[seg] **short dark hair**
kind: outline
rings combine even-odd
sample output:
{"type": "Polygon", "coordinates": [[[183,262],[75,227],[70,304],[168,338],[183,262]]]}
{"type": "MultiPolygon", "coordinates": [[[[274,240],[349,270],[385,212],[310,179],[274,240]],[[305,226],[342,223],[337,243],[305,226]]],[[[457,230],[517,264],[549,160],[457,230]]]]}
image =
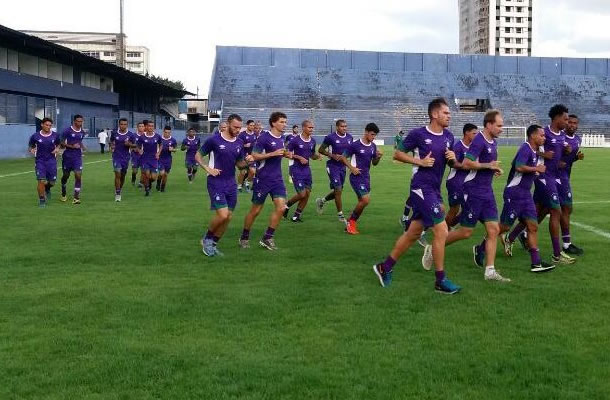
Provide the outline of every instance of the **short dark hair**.
{"type": "Polygon", "coordinates": [[[74,121],[79,118],[83,119],[83,116],[79,114],[75,114],[73,117],[73,121],[74,121]]]}
{"type": "Polygon", "coordinates": [[[128,122],[127,118],[120,118],[119,121],[119,123],[122,121],[128,122]]]}
{"type": "Polygon", "coordinates": [[[536,124],[531,124],[527,129],[526,134],[527,132],[527,137],[530,138],[536,131],[543,128],[541,126],[536,124]]]}
{"type": "Polygon", "coordinates": [[[254,123],[254,120],[250,119],[248,121],[247,119],[246,125],[249,125],[250,123],[254,123]]]}
{"type": "Polygon", "coordinates": [[[269,118],[269,123],[270,127],[281,118],[286,118],[287,120],[287,117],[285,113],[278,111],[276,111],[271,114],[269,118]]]}
{"type": "Polygon", "coordinates": [[[50,118],[46,117],[41,120],[41,125],[47,122],[49,122],[53,123],[53,120],[50,118]]]}
{"type": "Polygon", "coordinates": [[[579,117],[575,114],[569,114],[569,118],[575,119],[579,119],[579,117]]]}
{"type": "Polygon", "coordinates": [[[438,109],[442,106],[448,106],[447,102],[444,98],[440,97],[434,99],[429,103],[428,108],[428,115],[431,119],[432,117],[432,113],[438,109]]]}
{"type": "Polygon", "coordinates": [[[373,132],[376,134],[380,133],[379,132],[379,129],[377,125],[374,123],[368,123],[365,128],[365,131],[369,132],[373,132]]]}
{"type": "Polygon", "coordinates": [[[310,120],[306,119],[302,121],[301,126],[304,127],[308,124],[312,124],[313,126],[313,122],[310,120]]]}
{"type": "Polygon", "coordinates": [[[165,125],[164,128],[164,130],[171,130],[172,129],[170,125],[165,125]]]}
{"type": "Polygon", "coordinates": [[[143,121],[139,122],[138,121],[137,125],[141,125],[139,124],[145,125],[145,122],[143,121]]]}
{"type": "Polygon", "coordinates": [[[472,130],[475,130],[479,128],[475,125],[471,123],[466,123],[463,127],[463,133],[464,135],[468,132],[472,130]]]}
{"type": "Polygon", "coordinates": [[[565,105],[561,104],[557,104],[553,106],[552,106],[550,110],[549,111],[549,118],[552,120],[556,117],[569,112],[568,108],[565,105]]]}
{"type": "Polygon", "coordinates": [[[340,124],[345,123],[346,123],[346,120],[342,119],[338,119],[335,124],[337,128],[340,124]]]}
{"type": "Polygon", "coordinates": [[[187,132],[191,131],[195,131],[196,132],[195,128],[191,127],[187,130],[187,132]]]}
{"type": "Polygon", "coordinates": [[[292,129],[297,128],[298,128],[298,124],[297,126],[296,124],[292,126],[292,129]]]}
{"type": "Polygon", "coordinates": [[[237,114],[230,114],[227,119],[228,124],[229,123],[234,120],[240,121],[241,122],[242,120],[241,116],[240,116],[237,114]]]}
{"type": "Polygon", "coordinates": [[[487,111],[484,116],[483,124],[484,128],[487,124],[494,123],[496,120],[497,116],[501,115],[501,111],[494,109],[487,111]]]}

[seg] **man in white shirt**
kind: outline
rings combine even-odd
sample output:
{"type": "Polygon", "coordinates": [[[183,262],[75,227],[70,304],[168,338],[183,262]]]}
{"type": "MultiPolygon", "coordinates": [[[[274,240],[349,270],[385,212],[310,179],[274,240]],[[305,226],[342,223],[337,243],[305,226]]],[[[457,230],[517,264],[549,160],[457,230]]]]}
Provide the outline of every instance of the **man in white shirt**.
{"type": "Polygon", "coordinates": [[[98,133],[98,137],[99,141],[101,154],[104,154],[105,150],[105,146],[107,141],[108,135],[106,128],[98,133]]]}

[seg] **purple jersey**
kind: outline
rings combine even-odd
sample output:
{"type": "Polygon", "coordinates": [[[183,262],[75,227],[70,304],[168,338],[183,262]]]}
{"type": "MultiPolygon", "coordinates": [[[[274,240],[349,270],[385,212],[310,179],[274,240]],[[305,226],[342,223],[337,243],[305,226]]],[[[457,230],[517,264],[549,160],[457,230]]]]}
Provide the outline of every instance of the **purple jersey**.
{"type": "Polygon", "coordinates": [[[177,146],[177,142],[176,139],[170,136],[169,138],[164,138],[166,137],[161,136],[161,146],[160,159],[163,159],[168,160],[172,159],[172,154],[169,149],[171,147],[175,150],[177,146]]]}
{"type": "Polygon", "coordinates": [[[202,156],[209,156],[209,167],[220,170],[219,176],[208,176],[208,184],[216,184],[221,186],[229,184],[235,184],[235,164],[243,159],[243,142],[236,137],[232,140],[227,140],[221,135],[214,135],[206,140],[201,147],[199,151],[202,156]]]}
{"type": "MultiPolygon", "coordinates": [[[[315,153],[316,141],[312,136],[307,141],[300,135],[298,135],[285,145],[287,149],[297,155],[309,160],[315,153]]],[[[298,160],[295,159],[293,163],[290,167],[290,172],[291,176],[301,177],[306,176],[311,176],[310,163],[303,164],[298,160]]]]}
{"type": "MultiPolygon", "coordinates": [[[[141,156],[138,151],[132,151],[131,153],[131,157],[132,161],[136,161],[140,159],[142,157],[141,156]]],[[[134,144],[138,145],[139,144],[139,140],[138,139],[145,135],[143,134],[144,133],[140,134],[137,131],[134,135],[133,140],[134,138],[134,144]]]]}
{"type": "Polygon", "coordinates": [[[522,144],[512,162],[510,171],[508,176],[507,185],[505,189],[505,193],[509,192],[518,196],[519,197],[531,197],[531,187],[538,174],[534,172],[530,173],[521,173],[516,171],[516,168],[521,166],[536,167],[538,164],[539,158],[536,152],[527,141],[522,144]]]}
{"type": "Polygon", "coordinates": [[[565,137],[565,143],[571,147],[571,152],[566,154],[562,154],[561,161],[565,162],[565,166],[559,170],[560,176],[569,179],[571,174],[572,165],[577,159],[577,153],[579,152],[581,144],[581,138],[579,135],[569,136],[566,132],[565,137]]]}
{"type": "MultiPolygon", "coordinates": [[[[265,159],[258,162],[256,176],[258,180],[266,183],[281,182],[283,181],[281,168],[283,156],[279,155],[265,159]]],[[[254,153],[262,153],[260,154],[270,153],[284,148],[284,142],[282,136],[278,137],[275,136],[270,132],[265,131],[260,135],[255,144],[253,150],[254,153]]]]}
{"type": "MultiPolygon", "coordinates": [[[[448,190],[456,190],[462,188],[465,178],[468,173],[467,170],[451,168],[447,177],[446,184],[448,190]]],[[[462,140],[461,140],[454,144],[453,150],[455,154],[457,162],[463,163],[464,158],[465,154],[469,147],[464,144],[462,140]]]]}
{"type": "Polygon", "coordinates": [[[186,146],[186,155],[185,157],[187,161],[194,161],[195,159],[195,155],[198,149],[200,148],[201,144],[200,139],[199,137],[195,137],[191,138],[187,136],[182,142],[182,146],[186,146]]]}
{"type": "Polygon", "coordinates": [[[454,145],[454,135],[447,129],[443,129],[443,133],[433,133],[427,126],[411,130],[399,145],[398,150],[407,153],[412,152],[416,158],[424,159],[430,152],[435,161],[432,167],[425,167],[413,166],[413,176],[411,180],[411,190],[428,189],[440,193],[440,188],[445,169],[446,163],[445,154],[446,150],[452,150],[454,145]]]}
{"type": "Polygon", "coordinates": [[[49,132],[49,135],[44,135],[41,130],[39,132],[32,134],[29,140],[29,146],[36,149],[35,157],[36,161],[45,161],[53,159],[53,160],[57,157],[53,153],[56,147],[60,144],[60,140],[58,134],[54,132],[49,132]]]}
{"type": "Polygon", "coordinates": [[[288,145],[293,139],[295,139],[301,135],[290,133],[285,135],[284,136],[284,140],[285,146],[289,146],[288,145]]]}
{"type": "Polygon", "coordinates": [[[112,130],[110,138],[110,144],[114,143],[114,150],[111,157],[115,160],[128,160],[130,155],[130,144],[135,144],[135,134],[129,131],[123,133],[118,131],[112,130]]]}
{"type": "MultiPolygon", "coordinates": [[[[84,133],[82,129],[76,132],[71,125],[70,127],[66,128],[62,133],[61,141],[65,142],[69,145],[73,145],[78,144],[82,146],[82,142],[84,137],[84,133]]],[[[71,148],[66,148],[63,153],[62,157],[65,159],[80,159],[82,156],[82,148],[75,149],[71,148]]]]}
{"type": "Polygon", "coordinates": [[[349,160],[350,164],[360,170],[359,178],[370,179],[370,167],[373,159],[376,158],[376,153],[377,149],[375,143],[364,144],[361,139],[353,142],[343,155],[349,160]]]}
{"type": "MultiPolygon", "coordinates": [[[[348,149],[353,141],[353,137],[348,133],[342,136],[337,133],[338,132],[333,132],[325,137],[323,141],[322,146],[327,147],[327,151],[332,154],[343,155],[348,149]]],[[[345,168],[344,164],[340,161],[336,161],[330,158],[327,162],[327,167],[333,166],[343,168],[345,168]]]]}
{"type": "Polygon", "coordinates": [[[137,138],[137,146],[143,150],[141,157],[144,160],[155,160],[158,147],[157,147],[161,142],[161,136],[156,133],[149,137],[146,133],[141,136],[137,138]]]}
{"type": "MultiPolygon", "coordinates": [[[[489,163],[493,161],[497,161],[498,156],[497,149],[497,143],[495,139],[488,140],[481,131],[474,138],[464,156],[464,158],[481,163],[489,163]]],[[[478,170],[470,170],[464,180],[464,189],[472,193],[487,195],[492,191],[492,183],[495,172],[491,169],[482,169],[478,170]]]]}
{"type": "Polygon", "coordinates": [[[544,127],[545,135],[544,151],[553,151],[554,155],[552,159],[545,159],[544,165],[545,163],[546,169],[545,176],[551,179],[556,179],[559,175],[559,162],[562,157],[564,149],[566,145],[565,138],[565,134],[562,130],[558,133],[553,132],[549,126],[544,127]]]}
{"type": "Polygon", "coordinates": [[[255,142],[256,142],[257,138],[254,132],[250,133],[247,131],[242,131],[238,136],[238,137],[244,144],[244,153],[247,155],[251,154],[255,142]]]}

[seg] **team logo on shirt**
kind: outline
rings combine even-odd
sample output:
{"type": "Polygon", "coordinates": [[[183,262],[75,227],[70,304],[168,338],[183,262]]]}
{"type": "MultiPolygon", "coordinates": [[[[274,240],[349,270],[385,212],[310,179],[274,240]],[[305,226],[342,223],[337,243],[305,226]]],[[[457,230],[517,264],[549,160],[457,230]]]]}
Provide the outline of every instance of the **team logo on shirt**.
{"type": "Polygon", "coordinates": [[[301,148],[305,147],[303,145],[299,145],[299,148],[303,149],[301,148]]]}
{"type": "Polygon", "coordinates": [[[552,139],[551,141],[552,143],[556,143],[558,141],[556,139],[552,139]]]}
{"type": "Polygon", "coordinates": [[[489,154],[490,152],[491,154],[492,150],[489,146],[487,149],[489,154]]]}
{"type": "Polygon", "coordinates": [[[514,219],[515,218],[515,214],[513,213],[511,213],[510,216],[511,219],[514,219]]]}
{"type": "Polygon", "coordinates": [[[225,145],[221,145],[223,144],[219,145],[219,149],[224,150],[225,149],[225,145]]]}
{"type": "Polygon", "coordinates": [[[364,154],[365,150],[364,152],[364,149],[360,149],[360,153],[363,154],[364,154]]]}
{"type": "Polygon", "coordinates": [[[271,145],[275,146],[276,144],[276,142],[274,141],[270,143],[271,145]]]}
{"type": "Polygon", "coordinates": [[[432,142],[432,140],[430,139],[426,139],[424,140],[425,144],[431,144],[432,142]]]}
{"type": "Polygon", "coordinates": [[[339,144],[340,142],[340,140],[336,140],[336,143],[339,144]]]}

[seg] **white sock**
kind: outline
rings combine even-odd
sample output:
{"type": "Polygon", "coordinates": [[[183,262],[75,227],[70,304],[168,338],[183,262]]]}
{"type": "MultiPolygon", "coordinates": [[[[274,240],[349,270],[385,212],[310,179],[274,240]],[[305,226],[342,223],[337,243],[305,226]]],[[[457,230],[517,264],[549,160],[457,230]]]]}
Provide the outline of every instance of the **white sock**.
{"type": "Polygon", "coordinates": [[[492,274],[495,270],[495,266],[493,265],[489,266],[486,266],[485,273],[485,275],[492,274]]]}
{"type": "Polygon", "coordinates": [[[566,242],[568,243],[563,243],[563,248],[564,250],[569,248],[569,247],[572,243],[570,242],[566,242]]]}

